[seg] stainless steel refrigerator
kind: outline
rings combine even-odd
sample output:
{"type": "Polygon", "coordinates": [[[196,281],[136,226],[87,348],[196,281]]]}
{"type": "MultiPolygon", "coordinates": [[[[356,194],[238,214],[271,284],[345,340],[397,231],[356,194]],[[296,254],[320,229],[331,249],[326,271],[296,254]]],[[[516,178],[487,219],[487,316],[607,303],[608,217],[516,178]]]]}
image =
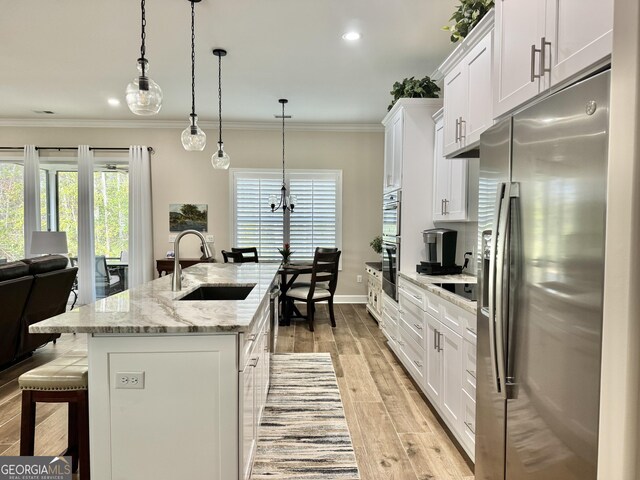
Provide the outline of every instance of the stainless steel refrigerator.
{"type": "Polygon", "coordinates": [[[604,71],[561,91],[495,125],[481,136],[479,202],[480,288],[478,318],[476,437],[476,480],[596,480],[597,459],[604,260],[606,189],[608,146],[610,71],[604,71]]]}

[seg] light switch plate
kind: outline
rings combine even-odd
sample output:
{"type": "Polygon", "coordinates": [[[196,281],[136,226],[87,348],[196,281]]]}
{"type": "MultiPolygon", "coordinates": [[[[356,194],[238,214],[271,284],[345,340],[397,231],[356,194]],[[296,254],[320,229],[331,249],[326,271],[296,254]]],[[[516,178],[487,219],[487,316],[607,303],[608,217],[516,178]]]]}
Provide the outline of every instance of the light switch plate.
{"type": "Polygon", "coordinates": [[[144,389],[144,372],[116,372],[116,389],[144,389]]]}
{"type": "Polygon", "coordinates": [[[212,235],[206,235],[205,238],[207,243],[213,243],[214,241],[214,236],[212,235]]]}
{"type": "Polygon", "coordinates": [[[174,234],[170,234],[168,238],[169,238],[169,243],[174,243],[176,239],[176,236],[178,236],[174,234]]]}

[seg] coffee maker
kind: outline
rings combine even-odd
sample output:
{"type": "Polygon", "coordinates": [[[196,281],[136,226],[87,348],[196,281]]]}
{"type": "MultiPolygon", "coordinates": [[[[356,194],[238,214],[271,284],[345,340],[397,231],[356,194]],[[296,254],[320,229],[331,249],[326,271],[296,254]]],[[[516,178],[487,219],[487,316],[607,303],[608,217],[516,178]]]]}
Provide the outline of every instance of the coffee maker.
{"type": "Polygon", "coordinates": [[[415,267],[418,273],[429,275],[437,275],[458,274],[462,272],[462,267],[455,264],[457,235],[457,231],[443,228],[436,228],[423,231],[423,238],[426,249],[426,262],[423,261],[415,267]]]}

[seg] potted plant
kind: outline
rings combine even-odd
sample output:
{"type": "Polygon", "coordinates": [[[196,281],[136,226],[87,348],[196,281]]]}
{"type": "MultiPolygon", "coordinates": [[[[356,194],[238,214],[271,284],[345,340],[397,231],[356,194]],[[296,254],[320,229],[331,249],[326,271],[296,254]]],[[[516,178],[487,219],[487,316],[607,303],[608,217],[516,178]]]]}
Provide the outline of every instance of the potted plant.
{"type": "Polygon", "coordinates": [[[443,30],[451,31],[450,37],[452,44],[465,38],[469,33],[494,6],[494,0],[459,0],[459,4],[457,8],[454,12],[450,20],[456,22],[452,25],[443,26],[443,30]]]}
{"type": "Polygon", "coordinates": [[[374,238],[370,243],[371,248],[378,254],[382,254],[382,237],[378,235],[378,236],[374,237],[374,238]]]}
{"type": "Polygon", "coordinates": [[[395,82],[390,93],[394,98],[388,108],[389,111],[399,98],[438,98],[438,93],[441,89],[430,79],[429,75],[421,79],[414,79],[416,77],[406,78],[401,82],[395,82]]]}
{"type": "Polygon", "coordinates": [[[287,243],[283,245],[283,248],[279,248],[278,250],[281,255],[282,255],[284,264],[288,264],[289,262],[290,256],[291,256],[293,252],[290,248],[290,244],[287,243]]]}

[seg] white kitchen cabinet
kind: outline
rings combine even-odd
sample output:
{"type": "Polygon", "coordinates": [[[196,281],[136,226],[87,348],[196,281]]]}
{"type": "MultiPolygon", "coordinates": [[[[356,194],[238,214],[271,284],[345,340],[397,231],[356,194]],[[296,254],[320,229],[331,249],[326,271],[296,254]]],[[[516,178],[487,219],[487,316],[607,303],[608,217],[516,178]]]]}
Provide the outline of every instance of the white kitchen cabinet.
{"type": "Polygon", "coordinates": [[[464,370],[463,361],[463,338],[443,324],[440,330],[440,349],[442,369],[442,395],[441,402],[443,410],[453,424],[460,425],[462,421],[463,415],[462,395],[463,391],[463,375],[464,370]]]}
{"type": "Polygon", "coordinates": [[[384,171],[384,193],[400,189],[401,188],[403,151],[403,110],[398,110],[391,119],[385,131],[385,148],[384,171]]]}
{"type": "Polygon", "coordinates": [[[440,322],[427,313],[426,320],[426,368],[425,381],[426,393],[434,404],[438,405],[441,403],[442,365],[442,358],[439,345],[440,339],[440,331],[442,328],[440,322]]]}
{"type": "Polygon", "coordinates": [[[385,128],[385,161],[384,188],[385,192],[397,189],[401,189],[400,224],[400,235],[402,239],[402,250],[399,259],[399,271],[415,271],[416,264],[425,259],[424,247],[421,232],[431,226],[432,196],[430,187],[433,183],[433,157],[434,141],[433,116],[442,106],[442,100],[437,98],[401,98],[394,105],[381,122],[385,128]]]}
{"type": "MultiPolygon", "coordinates": [[[[443,138],[446,127],[443,122],[442,113],[440,112],[434,116],[435,124],[434,160],[433,209],[433,220],[438,222],[449,221],[467,221],[467,197],[468,163],[467,159],[456,158],[452,159],[445,158],[443,154],[443,138]]],[[[444,112],[446,116],[446,107],[444,112]]]]}
{"type": "Polygon", "coordinates": [[[479,145],[480,135],[493,124],[492,103],[492,47],[493,43],[492,16],[490,14],[466,40],[463,45],[446,60],[440,68],[444,75],[444,138],[443,155],[449,157],[479,145]]]}
{"type": "Polygon", "coordinates": [[[366,264],[365,269],[367,273],[367,310],[379,324],[381,323],[382,309],[382,272],[366,264]]]}
{"type": "Polygon", "coordinates": [[[242,389],[242,402],[241,421],[242,443],[242,478],[246,480],[250,478],[252,459],[255,449],[257,439],[256,434],[256,418],[255,411],[256,401],[255,399],[256,395],[254,367],[248,365],[240,374],[242,389]]]}
{"type": "Polygon", "coordinates": [[[524,104],[539,94],[577,78],[591,68],[598,66],[610,56],[612,47],[613,13],[613,0],[503,0],[496,3],[494,73],[494,118],[498,118],[524,104]]]}

